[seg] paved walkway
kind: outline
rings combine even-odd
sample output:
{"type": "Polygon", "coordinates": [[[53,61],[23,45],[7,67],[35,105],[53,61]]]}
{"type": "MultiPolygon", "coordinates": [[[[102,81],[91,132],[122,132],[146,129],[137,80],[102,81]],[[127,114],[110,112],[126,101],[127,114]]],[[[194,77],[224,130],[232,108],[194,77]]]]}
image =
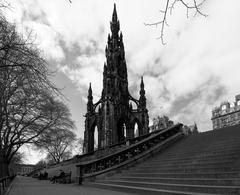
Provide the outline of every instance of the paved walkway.
{"type": "Polygon", "coordinates": [[[130,195],[126,193],[125,193],[108,190],[102,189],[93,188],[81,186],[74,184],[52,184],[48,181],[44,180],[39,180],[34,178],[28,177],[17,176],[14,180],[10,189],[7,195],[130,195]]]}

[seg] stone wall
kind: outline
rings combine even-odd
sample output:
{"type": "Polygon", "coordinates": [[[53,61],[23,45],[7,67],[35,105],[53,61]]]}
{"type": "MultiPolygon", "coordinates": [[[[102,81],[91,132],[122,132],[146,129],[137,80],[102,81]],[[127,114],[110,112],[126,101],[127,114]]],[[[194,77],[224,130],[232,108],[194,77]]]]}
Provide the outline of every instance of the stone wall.
{"type": "Polygon", "coordinates": [[[233,104],[233,106],[232,107],[228,101],[226,101],[222,102],[219,107],[215,107],[212,111],[212,119],[213,129],[217,129],[229,126],[234,126],[232,125],[240,124],[240,95],[236,95],[238,96],[235,96],[235,101],[233,104]]]}

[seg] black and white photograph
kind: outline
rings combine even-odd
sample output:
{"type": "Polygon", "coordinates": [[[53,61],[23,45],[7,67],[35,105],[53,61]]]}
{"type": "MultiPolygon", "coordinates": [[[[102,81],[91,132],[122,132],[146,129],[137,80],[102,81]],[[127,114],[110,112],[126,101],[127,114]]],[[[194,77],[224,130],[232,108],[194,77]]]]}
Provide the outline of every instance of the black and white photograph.
{"type": "Polygon", "coordinates": [[[0,195],[171,195],[240,195],[240,1],[233,0],[75,0],[0,0],[0,195]]]}

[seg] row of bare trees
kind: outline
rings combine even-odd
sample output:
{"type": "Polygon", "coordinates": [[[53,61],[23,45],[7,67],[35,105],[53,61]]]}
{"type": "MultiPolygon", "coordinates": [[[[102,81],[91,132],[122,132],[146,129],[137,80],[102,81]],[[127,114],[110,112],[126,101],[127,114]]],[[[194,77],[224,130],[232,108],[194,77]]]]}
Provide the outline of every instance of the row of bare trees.
{"type": "MultiPolygon", "coordinates": [[[[35,144],[40,148],[45,147],[47,139],[52,139],[58,132],[58,135],[64,136],[69,133],[74,140],[75,134],[71,131],[74,127],[74,124],[70,117],[70,113],[66,105],[62,101],[61,95],[58,89],[50,82],[49,78],[50,74],[46,62],[42,57],[41,53],[32,40],[31,34],[28,36],[23,36],[18,33],[15,25],[10,23],[1,15],[0,22],[0,177],[9,175],[9,166],[14,157],[18,152],[20,147],[21,147],[25,144],[35,144]]],[[[51,150],[47,152],[51,155],[51,150]]]]}

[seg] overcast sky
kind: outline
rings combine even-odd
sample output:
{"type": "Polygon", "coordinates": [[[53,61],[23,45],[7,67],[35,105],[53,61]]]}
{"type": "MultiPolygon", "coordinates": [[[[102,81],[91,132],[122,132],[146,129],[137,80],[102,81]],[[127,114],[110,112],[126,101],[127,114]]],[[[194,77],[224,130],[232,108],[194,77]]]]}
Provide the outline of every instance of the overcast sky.
{"type": "MultiPolygon", "coordinates": [[[[186,18],[186,10],[182,5],[176,6],[172,14],[168,18],[169,27],[164,30],[164,39],[167,44],[163,46],[158,38],[160,34],[160,27],[146,27],[143,23],[155,22],[161,19],[161,14],[159,10],[163,9],[165,0],[130,0],[107,0],[103,1],[97,0],[72,0],[72,4],[67,0],[29,0],[11,1],[13,9],[7,12],[9,20],[17,24],[21,33],[31,29],[36,37],[36,41],[47,59],[52,70],[56,70],[56,74],[53,80],[59,88],[63,88],[63,92],[68,99],[67,103],[77,126],[76,132],[79,137],[83,137],[84,127],[84,115],[86,111],[86,99],[89,82],[92,82],[95,103],[100,96],[102,88],[102,74],[105,57],[104,52],[107,40],[107,35],[110,31],[109,23],[113,9],[113,3],[116,2],[118,15],[124,40],[130,93],[138,99],[139,92],[140,76],[144,76],[148,110],[151,119],[156,116],[165,114],[175,121],[190,125],[196,122],[200,131],[206,131],[212,128],[211,119],[211,110],[225,100],[234,101],[234,96],[239,93],[240,77],[240,21],[240,0],[207,0],[202,7],[202,11],[209,17],[195,16],[190,13],[189,18],[186,18]]],[[[31,153],[32,157],[26,161],[34,164],[38,159],[31,153]]]]}

